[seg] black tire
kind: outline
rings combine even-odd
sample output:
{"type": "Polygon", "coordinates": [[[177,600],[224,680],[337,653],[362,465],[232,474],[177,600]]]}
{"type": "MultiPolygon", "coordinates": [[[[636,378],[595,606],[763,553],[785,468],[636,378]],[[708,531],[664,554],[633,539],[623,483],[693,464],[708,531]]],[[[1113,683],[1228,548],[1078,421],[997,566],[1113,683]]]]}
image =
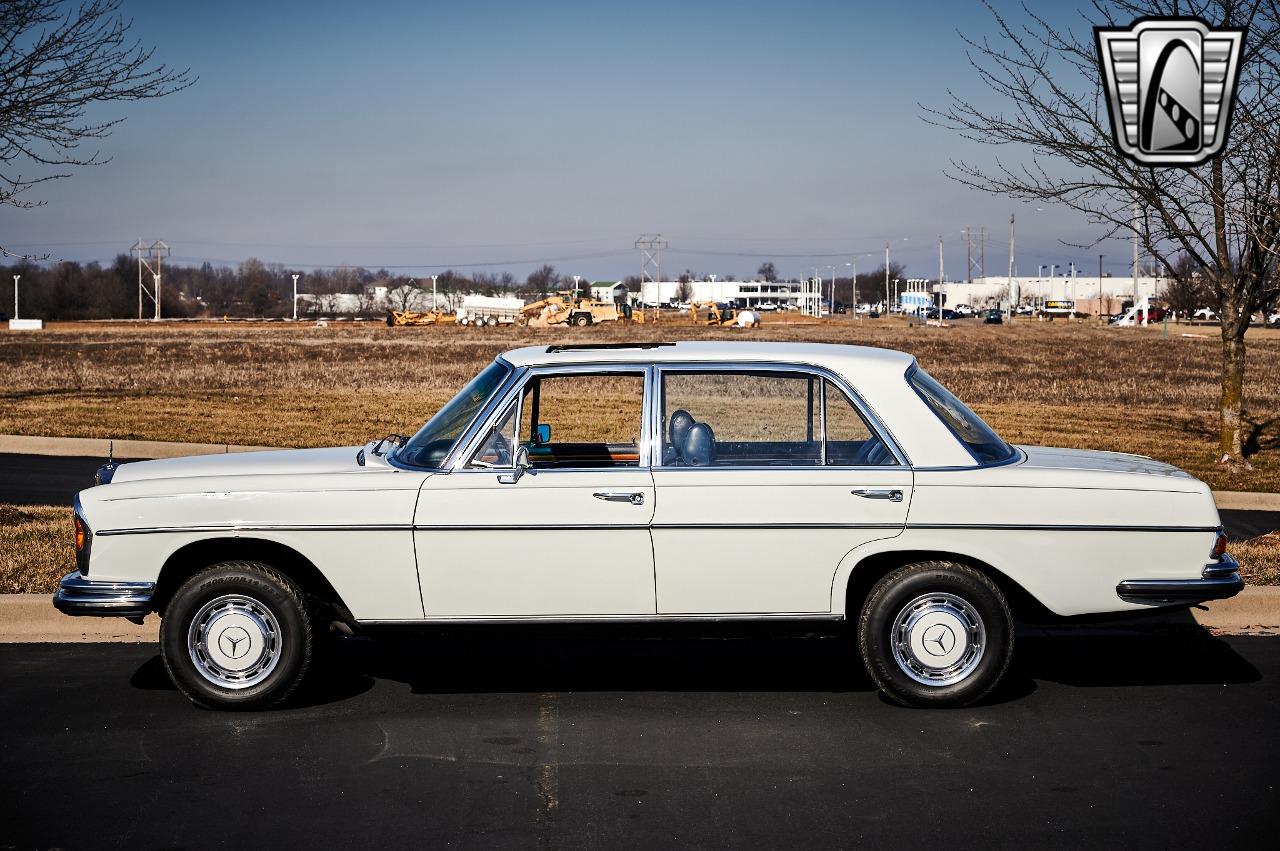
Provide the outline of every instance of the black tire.
{"type": "Polygon", "coordinates": [[[213,565],[185,581],[167,605],[160,629],[161,654],[167,671],[177,688],[197,706],[210,709],[264,709],[284,701],[301,683],[311,663],[314,642],[312,621],[299,589],[290,580],[266,564],[236,560],[213,565]],[[257,660],[257,670],[223,670],[217,666],[220,658],[232,666],[239,664],[234,655],[238,650],[247,662],[257,660]],[[195,632],[205,640],[195,639],[191,628],[198,618],[206,627],[195,632]],[[268,623],[271,628],[255,633],[252,623],[268,623]],[[220,649],[230,648],[230,656],[218,656],[220,649]],[[212,634],[222,624],[221,634],[212,634]]]}
{"type": "Polygon", "coordinates": [[[988,694],[1002,679],[1013,654],[1014,630],[1009,605],[999,588],[982,572],[957,562],[933,561],[908,565],[891,572],[875,585],[862,606],[857,635],[860,654],[873,681],[888,698],[907,707],[958,707],[972,704],[988,694]],[[937,669],[931,665],[948,663],[954,652],[955,661],[937,669]]]}
{"type": "Polygon", "coordinates": [[[584,327],[591,324],[591,317],[587,314],[578,314],[574,316],[573,324],[580,327],[584,327]]]}

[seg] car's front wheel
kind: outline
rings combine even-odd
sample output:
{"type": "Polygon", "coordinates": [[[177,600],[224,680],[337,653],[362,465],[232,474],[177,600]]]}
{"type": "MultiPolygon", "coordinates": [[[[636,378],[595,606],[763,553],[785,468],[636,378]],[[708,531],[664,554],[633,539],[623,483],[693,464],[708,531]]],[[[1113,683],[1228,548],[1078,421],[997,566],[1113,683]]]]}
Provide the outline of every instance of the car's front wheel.
{"type": "Polygon", "coordinates": [[[875,585],[862,607],[858,630],[859,649],[867,670],[884,694],[899,704],[922,707],[949,707],[969,705],[985,696],[1002,679],[1012,655],[1014,634],[1009,605],[999,588],[980,571],[959,563],[932,561],[904,566],[888,574],[875,585]]]}
{"type": "Polygon", "coordinates": [[[303,679],[311,659],[313,646],[312,623],[300,591],[290,580],[266,564],[249,561],[228,561],[209,567],[184,582],[167,605],[161,625],[160,644],[165,667],[174,683],[193,703],[206,708],[255,709],[267,708],[286,699],[303,679]]]}

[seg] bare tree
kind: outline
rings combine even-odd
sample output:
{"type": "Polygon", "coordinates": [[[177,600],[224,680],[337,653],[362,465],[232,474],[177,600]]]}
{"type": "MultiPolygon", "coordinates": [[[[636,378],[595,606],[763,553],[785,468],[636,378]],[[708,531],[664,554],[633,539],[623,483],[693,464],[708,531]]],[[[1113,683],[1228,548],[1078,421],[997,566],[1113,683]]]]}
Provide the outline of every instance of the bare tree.
{"type": "Polygon", "coordinates": [[[679,282],[674,295],[675,300],[680,303],[686,303],[692,300],[693,290],[691,282],[683,277],[679,282]]]}
{"type": "Polygon", "coordinates": [[[1216,26],[1246,26],[1232,136],[1222,153],[1200,167],[1152,169],[1122,158],[1114,147],[1092,32],[1051,21],[1024,5],[1026,24],[1014,24],[984,0],[996,23],[995,37],[966,40],[971,61],[983,83],[1004,101],[994,109],[950,92],[951,104],[943,109],[927,109],[928,119],[974,141],[1022,149],[1029,157],[1016,165],[998,159],[990,166],[954,161],[948,175],[969,186],[1030,201],[1051,201],[1083,213],[1105,230],[1100,239],[1137,232],[1147,252],[1172,273],[1173,258],[1183,253],[1202,269],[1221,318],[1222,382],[1219,410],[1219,449],[1222,461],[1246,468],[1244,424],[1245,337],[1251,314],[1275,298],[1277,261],[1280,257],[1280,21],[1278,0],[1091,0],[1088,24],[1124,25],[1141,16],[1195,15],[1216,26]]]}
{"type": "Polygon", "coordinates": [[[763,281],[772,283],[778,281],[777,272],[775,264],[771,261],[766,261],[760,265],[757,271],[757,276],[763,281]]]}
{"type": "Polygon", "coordinates": [[[72,168],[106,163],[100,152],[80,153],[82,143],[105,138],[123,118],[101,120],[87,116],[89,108],[100,103],[158,98],[190,86],[194,81],[187,71],[174,71],[152,61],[153,51],[129,40],[130,23],[118,15],[120,0],[88,0],[78,4],[56,0],[8,0],[0,4],[0,206],[30,208],[44,203],[21,196],[34,185],[68,176],[72,168]]]}
{"type": "Polygon", "coordinates": [[[1172,273],[1164,293],[1165,303],[1182,318],[1191,318],[1195,311],[1206,304],[1208,300],[1203,273],[1194,260],[1188,254],[1181,254],[1172,262],[1172,273]]]}
{"type": "Polygon", "coordinates": [[[400,311],[413,311],[418,310],[424,301],[425,293],[414,281],[409,280],[399,286],[391,287],[391,281],[388,282],[387,300],[389,309],[400,311]]]}

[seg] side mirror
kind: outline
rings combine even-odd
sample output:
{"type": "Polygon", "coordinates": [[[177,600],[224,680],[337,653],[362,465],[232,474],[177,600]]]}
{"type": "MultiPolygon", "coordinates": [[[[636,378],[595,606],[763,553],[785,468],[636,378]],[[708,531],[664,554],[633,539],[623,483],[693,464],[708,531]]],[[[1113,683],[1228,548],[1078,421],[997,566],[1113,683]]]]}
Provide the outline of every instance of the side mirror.
{"type": "Polygon", "coordinates": [[[530,465],[528,448],[522,445],[517,448],[514,457],[514,469],[509,473],[499,474],[498,479],[499,483],[504,484],[516,484],[528,469],[530,465]]]}
{"type": "Polygon", "coordinates": [[[535,436],[535,441],[537,445],[545,445],[550,443],[552,431],[550,425],[545,423],[541,423],[537,425],[535,436]]]}

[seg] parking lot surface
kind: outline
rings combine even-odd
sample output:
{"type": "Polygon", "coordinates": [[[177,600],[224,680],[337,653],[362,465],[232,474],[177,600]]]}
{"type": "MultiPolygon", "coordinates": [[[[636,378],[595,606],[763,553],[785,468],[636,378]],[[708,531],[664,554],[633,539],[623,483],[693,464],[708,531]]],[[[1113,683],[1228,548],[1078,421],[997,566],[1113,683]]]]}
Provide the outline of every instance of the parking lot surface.
{"type": "Polygon", "coordinates": [[[839,847],[888,842],[969,847],[1158,847],[1195,845],[1271,847],[1280,822],[1277,759],[1280,755],[1280,638],[1215,638],[1199,635],[1037,637],[1021,640],[1014,669],[999,692],[979,707],[950,711],[906,710],[885,704],[871,687],[844,638],[758,635],[653,639],[643,633],[519,632],[349,641],[330,650],[315,684],[282,710],[250,714],[198,711],[171,689],[153,645],[12,645],[0,647],[0,711],[6,729],[0,753],[0,847],[491,847],[839,847]]]}

